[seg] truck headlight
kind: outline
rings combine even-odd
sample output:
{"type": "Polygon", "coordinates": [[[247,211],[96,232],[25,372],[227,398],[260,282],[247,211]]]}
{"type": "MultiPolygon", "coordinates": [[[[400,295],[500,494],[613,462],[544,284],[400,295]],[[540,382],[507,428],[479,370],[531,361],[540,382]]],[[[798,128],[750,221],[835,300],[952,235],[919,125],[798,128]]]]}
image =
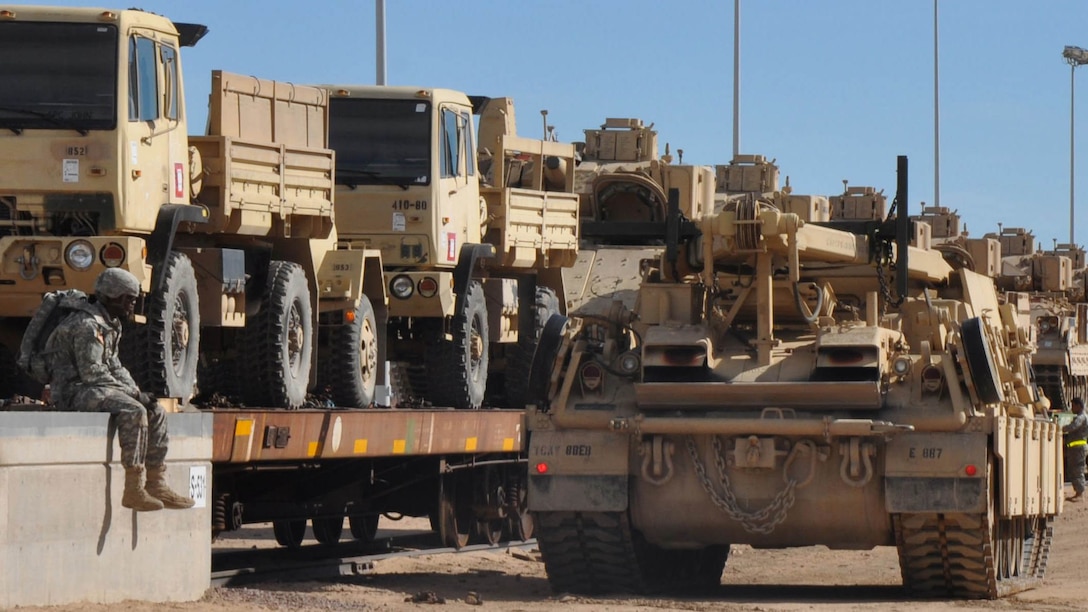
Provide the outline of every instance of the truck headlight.
{"type": "Polygon", "coordinates": [[[408,299],[414,293],[414,285],[411,278],[405,275],[400,275],[395,277],[394,277],[390,283],[390,291],[395,298],[402,299],[408,299]]]}
{"type": "Polygon", "coordinates": [[[89,242],[82,240],[77,240],[69,244],[65,250],[65,259],[69,266],[77,270],[86,270],[95,262],[95,252],[93,247],[89,242]]]}

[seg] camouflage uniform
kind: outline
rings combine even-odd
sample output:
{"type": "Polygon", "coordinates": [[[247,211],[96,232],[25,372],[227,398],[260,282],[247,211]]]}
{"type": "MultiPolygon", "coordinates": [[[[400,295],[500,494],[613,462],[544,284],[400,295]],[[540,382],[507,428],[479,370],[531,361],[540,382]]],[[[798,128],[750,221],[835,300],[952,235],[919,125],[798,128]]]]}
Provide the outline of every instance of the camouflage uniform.
{"type": "Polygon", "coordinates": [[[1082,409],[1069,424],[1063,427],[1065,446],[1065,468],[1066,476],[1072,484],[1075,494],[1075,499],[1079,501],[1086,488],[1085,474],[1086,452],[1088,448],[1086,441],[1088,437],[1088,414],[1082,409]]]}
{"type": "Polygon", "coordinates": [[[115,414],[123,466],[130,467],[146,464],[151,468],[164,465],[168,445],[165,412],[146,394],[142,394],[127,369],[119,362],[118,347],[121,331],[121,322],[110,317],[103,306],[95,301],[79,305],[79,310],[60,323],[46,344],[46,351],[53,354],[51,394],[61,410],[107,412],[115,414]],[[140,401],[142,395],[146,405],[140,401]]]}

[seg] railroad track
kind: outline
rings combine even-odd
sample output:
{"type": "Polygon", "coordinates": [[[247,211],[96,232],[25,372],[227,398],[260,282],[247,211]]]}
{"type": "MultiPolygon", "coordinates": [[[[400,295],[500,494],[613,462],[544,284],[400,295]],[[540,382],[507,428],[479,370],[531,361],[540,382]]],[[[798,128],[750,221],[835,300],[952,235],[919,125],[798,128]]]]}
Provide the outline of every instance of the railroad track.
{"type": "Polygon", "coordinates": [[[461,553],[530,548],[536,546],[536,540],[504,542],[494,545],[483,544],[466,546],[459,549],[436,546],[437,536],[432,532],[421,532],[378,539],[371,542],[346,542],[333,546],[321,544],[308,545],[293,549],[281,547],[274,548],[212,551],[211,586],[234,586],[270,580],[311,580],[363,575],[373,572],[377,563],[384,560],[447,553],[461,553]]]}

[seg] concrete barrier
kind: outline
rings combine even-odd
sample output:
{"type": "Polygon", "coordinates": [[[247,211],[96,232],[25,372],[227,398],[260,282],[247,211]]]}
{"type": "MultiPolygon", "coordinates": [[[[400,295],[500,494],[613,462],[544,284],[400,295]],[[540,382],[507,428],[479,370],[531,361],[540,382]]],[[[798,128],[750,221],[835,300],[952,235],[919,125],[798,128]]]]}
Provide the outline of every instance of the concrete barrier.
{"type": "Polygon", "coordinates": [[[108,603],[130,600],[161,602],[198,600],[209,587],[211,546],[210,511],[207,500],[210,489],[212,444],[212,415],[199,413],[168,414],[170,447],[167,459],[169,485],[177,491],[191,491],[199,496],[196,509],[138,513],[120,506],[124,477],[114,425],[106,414],[61,412],[0,412],[0,608],[37,605],[56,605],[79,602],[108,603]]]}

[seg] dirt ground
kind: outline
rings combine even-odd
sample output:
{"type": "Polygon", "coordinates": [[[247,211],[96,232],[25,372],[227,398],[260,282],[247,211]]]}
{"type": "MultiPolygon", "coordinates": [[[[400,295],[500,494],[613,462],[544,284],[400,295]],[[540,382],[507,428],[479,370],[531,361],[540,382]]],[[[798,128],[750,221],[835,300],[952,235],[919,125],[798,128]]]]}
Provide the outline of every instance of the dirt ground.
{"type": "MultiPolygon", "coordinates": [[[[1088,584],[1084,577],[1088,561],[1088,503],[1068,503],[1056,523],[1054,543],[1045,580],[1040,587],[999,601],[911,600],[903,597],[895,548],[884,547],[869,551],[833,551],[820,547],[780,550],[760,550],[735,545],[718,590],[695,598],[590,598],[551,593],[536,549],[435,555],[379,561],[373,574],[327,581],[264,583],[258,586],[209,589],[202,601],[171,604],[132,602],[110,605],[79,605],[19,608],[24,611],[59,612],[122,610],[129,612],[175,611],[184,612],[245,612],[266,610],[319,611],[377,610],[383,611],[458,610],[500,610],[506,612],[542,612],[562,608],[569,612],[655,610],[729,611],[872,610],[927,612],[947,610],[1082,610],[1088,608],[1088,584]]],[[[216,543],[216,547],[243,548],[270,546],[269,529],[246,529],[216,543]]],[[[426,520],[393,522],[382,519],[379,538],[394,530],[426,528],[426,520]]]]}

